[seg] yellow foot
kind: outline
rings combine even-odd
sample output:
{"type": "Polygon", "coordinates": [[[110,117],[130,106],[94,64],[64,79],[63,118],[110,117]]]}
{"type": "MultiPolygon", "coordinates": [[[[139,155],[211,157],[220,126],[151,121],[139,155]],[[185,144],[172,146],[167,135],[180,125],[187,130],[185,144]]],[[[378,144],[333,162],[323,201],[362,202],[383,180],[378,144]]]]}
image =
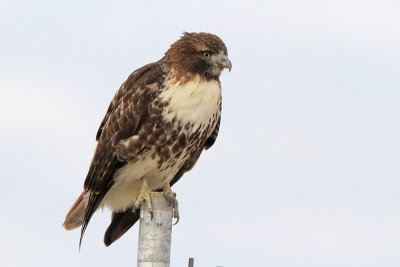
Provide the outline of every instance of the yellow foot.
{"type": "Polygon", "coordinates": [[[178,202],[176,198],[176,194],[173,192],[172,191],[170,186],[169,183],[168,183],[163,186],[163,189],[162,194],[163,192],[163,197],[167,199],[169,201],[170,205],[173,205],[174,214],[174,218],[178,219],[177,220],[174,224],[174,225],[178,223],[179,221],[179,213],[178,202]]]}
{"type": "Polygon", "coordinates": [[[169,201],[170,205],[173,205],[174,214],[174,218],[178,219],[177,220],[174,225],[178,223],[179,221],[179,215],[178,202],[176,199],[176,194],[172,192],[171,188],[169,184],[164,185],[163,188],[162,192],[154,192],[149,189],[148,184],[146,178],[142,178],[142,180],[140,192],[136,200],[135,204],[135,208],[140,208],[140,205],[142,201],[146,201],[148,208],[148,212],[151,214],[151,218],[153,218],[153,213],[151,197],[152,198],[156,197],[160,198],[164,197],[165,198],[169,201]]]}
{"type": "Polygon", "coordinates": [[[146,202],[148,207],[148,211],[151,215],[151,220],[153,217],[153,212],[151,198],[154,197],[163,197],[163,193],[161,192],[154,192],[149,189],[148,184],[146,178],[142,178],[142,180],[140,192],[136,200],[135,204],[135,208],[140,208],[141,202],[144,201],[146,202]]]}

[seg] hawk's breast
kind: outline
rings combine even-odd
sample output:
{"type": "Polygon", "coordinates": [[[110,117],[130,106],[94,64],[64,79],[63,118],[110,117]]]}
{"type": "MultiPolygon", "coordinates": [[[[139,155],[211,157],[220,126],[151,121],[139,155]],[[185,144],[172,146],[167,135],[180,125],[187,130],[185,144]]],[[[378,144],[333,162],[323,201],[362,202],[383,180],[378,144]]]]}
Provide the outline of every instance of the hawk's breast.
{"type": "Polygon", "coordinates": [[[167,120],[175,117],[184,124],[189,123],[193,124],[194,129],[202,125],[212,123],[212,119],[215,118],[219,110],[221,98],[221,90],[220,83],[215,80],[206,81],[200,78],[195,78],[183,84],[175,83],[165,83],[166,86],[164,90],[159,96],[169,102],[163,113],[164,118],[167,120]]]}

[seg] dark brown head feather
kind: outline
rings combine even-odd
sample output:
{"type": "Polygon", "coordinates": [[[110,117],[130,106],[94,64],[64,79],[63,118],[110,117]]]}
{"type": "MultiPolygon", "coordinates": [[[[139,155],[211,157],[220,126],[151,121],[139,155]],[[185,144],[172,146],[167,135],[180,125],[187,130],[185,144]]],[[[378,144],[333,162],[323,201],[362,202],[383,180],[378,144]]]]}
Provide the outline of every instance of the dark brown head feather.
{"type": "Polygon", "coordinates": [[[182,37],[170,46],[169,50],[165,54],[163,60],[168,66],[173,68],[177,73],[177,75],[185,73],[186,74],[197,74],[207,79],[218,79],[221,68],[219,71],[215,71],[216,67],[209,64],[203,56],[203,52],[211,52],[214,54],[221,54],[228,55],[227,49],[223,41],[217,36],[213,34],[201,32],[199,33],[190,33],[184,32],[182,37]]]}

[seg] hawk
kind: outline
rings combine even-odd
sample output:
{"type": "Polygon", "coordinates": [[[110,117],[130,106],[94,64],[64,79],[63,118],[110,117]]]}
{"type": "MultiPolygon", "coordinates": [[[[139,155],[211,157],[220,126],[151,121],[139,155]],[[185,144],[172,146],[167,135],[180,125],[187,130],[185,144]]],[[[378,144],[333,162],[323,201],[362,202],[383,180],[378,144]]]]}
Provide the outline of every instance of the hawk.
{"type": "Polygon", "coordinates": [[[63,226],[68,231],[82,226],[80,244],[87,225],[96,210],[105,206],[112,210],[111,223],[105,233],[104,242],[107,247],[124,234],[139,218],[140,203],[144,200],[148,203],[150,213],[152,212],[151,197],[164,196],[174,203],[174,216],[179,219],[176,200],[171,188],[182,176],[186,172],[193,168],[201,153],[212,146],[217,138],[221,117],[221,85],[219,77],[224,68],[231,70],[232,65],[225,44],[218,36],[208,33],[184,33],[181,38],[172,44],[161,60],[148,64],[134,71],[121,86],[113,98],[97,132],[96,139],[98,143],[85,180],[83,193],[79,196],[66,216],[63,226]]]}

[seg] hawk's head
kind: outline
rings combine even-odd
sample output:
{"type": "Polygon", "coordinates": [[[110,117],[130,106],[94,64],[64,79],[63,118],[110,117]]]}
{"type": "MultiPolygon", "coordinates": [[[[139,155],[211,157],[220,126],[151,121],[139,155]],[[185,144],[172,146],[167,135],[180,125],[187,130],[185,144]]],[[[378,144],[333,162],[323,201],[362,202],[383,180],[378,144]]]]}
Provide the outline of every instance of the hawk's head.
{"type": "Polygon", "coordinates": [[[221,39],[215,35],[207,33],[189,33],[185,32],[179,40],[172,44],[169,50],[165,54],[165,62],[181,73],[188,73],[200,75],[208,80],[211,79],[218,79],[224,67],[231,70],[232,66],[231,62],[228,57],[227,48],[221,39]]]}

